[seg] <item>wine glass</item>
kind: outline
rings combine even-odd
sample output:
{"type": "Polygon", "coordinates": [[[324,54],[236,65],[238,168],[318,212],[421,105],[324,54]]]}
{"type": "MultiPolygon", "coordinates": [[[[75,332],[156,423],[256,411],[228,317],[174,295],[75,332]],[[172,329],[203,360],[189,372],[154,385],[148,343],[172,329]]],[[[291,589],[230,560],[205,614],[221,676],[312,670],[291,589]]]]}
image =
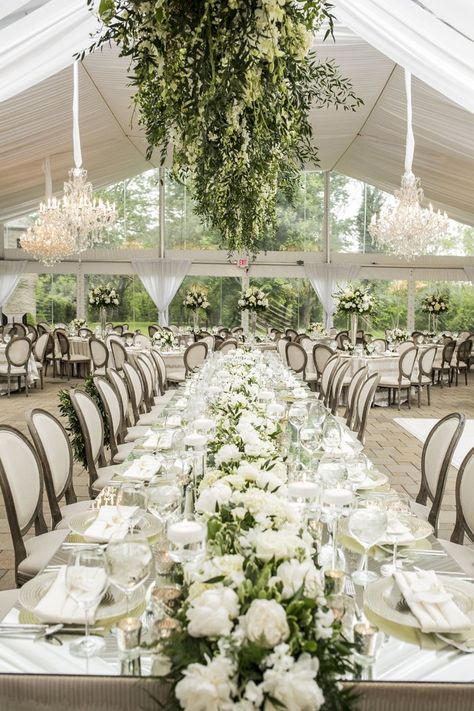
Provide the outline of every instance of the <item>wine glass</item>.
{"type": "Polygon", "coordinates": [[[97,654],[106,646],[103,638],[89,635],[89,619],[91,610],[98,604],[106,590],[108,583],[105,560],[103,552],[99,547],[92,547],[82,548],[72,553],[65,571],[65,584],[68,596],[84,609],[85,627],[85,637],[70,643],[69,650],[72,655],[84,658],[88,658],[97,654]]]}
{"type": "Polygon", "coordinates": [[[302,427],[300,431],[300,440],[303,450],[308,453],[310,460],[309,465],[310,470],[313,471],[314,467],[314,455],[322,448],[322,442],[321,431],[313,427],[302,427]]]}
{"type": "Polygon", "coordinates": [[[362,483],[366,481],[368,474],[368,468],[367,459],[364,454],[360,454],[346,458],[346,468],[349,480],[352,484],[354,493],[362,483]]]}
{"type": "Polygon", "coordinates": [[[351,490],[343,486],[335,486],[331,488],[324,488],[321,495],[322,507],[324,518],[331,532],[332,542],[332,568],[335,569],[338,567],[337,530],[339,518],[347,511],[352,504],[353,498],[353,494],[351,490]]]}
{"type": "Polygon", "coordinates": [[[410,499],[407,494],[387,494],[385,497],[385,505],[388,517],[387,538],[390,542],[393,548],[391,563],[386,563],[381,566],[381,572],[383,576],[389,576],[394,574],[398,568],[402,568],[402,563],[397,560],[398,546],[399,540],[405,535],[411,531],[411,523],[416,516],[412,513],[410,499]]]}
{"type": "Polygon", "coordinates": [[[107,546],[105,554],[106,563],[109,580],[126,596],[126,610],[128,616],[131,595],[136,590],[146,581],[150,574],[152,565],[152,551],[147,541],[138,537],[130,536],[120,541],[111,541],[107,546]]]}
{"type": "Polygon", "coordinates": [[[325,452],[334,453],[340,449],[342,441],[342,431],[341,427],[337,421],[333,416],[328,416],[323,426],[322,435],[322,445],[325,452]]]}
{"type": "Polygon", "coordinates": [[[327,415],[327,411],[322,401],[318,399],[313,401],[310,406],[308,415],[308,419],[312,426],[318,428],[322,427],[323,424],[327,415]]]}
{"type": "Polygon", "coordinates": [[[301,456],[301,445],[300,434],[302,426],[304,425],[308,418],[308,412],[307,408],[305,404],[298,402],[293,403],[289,410],[288,417],[290,424],[295,428],[297,435],[297,444],[298,460],[301,456]]]}
{"type": "Polygon", "coordinates": [[[182,496],[180,489],[175,483],[168,481],[156,482],[148,487],[148,496],[147,503],[148,509],[161,523],[166,524],[169,518],[178,511],[181,502],[182,496]]]}
{"type": "Polygon", "coordinates": [[[147,507],[147,490],[142,482],[125,482],[120,487],[117,493],[116,502],[117,513],[122,520],[128,524],[130,533],[132,533],[134,528],[140,521],[147,507]],[[136,507],[134,514],[131,510],[136,507]]]}
{"type": "Polygon", "coordinates": [[[357,507],[350,513],[348,521],[348,527],[350,535],[364,548],[364,562],[363,569],[354,571],[352,575],[353,582],[357,584],[364,585],[377,579],[378,575],[374,572],[368,570],[368,550],[379,541],[387,530],[387,512],[376,501],[370,500],[360,500],[357,507]]]}

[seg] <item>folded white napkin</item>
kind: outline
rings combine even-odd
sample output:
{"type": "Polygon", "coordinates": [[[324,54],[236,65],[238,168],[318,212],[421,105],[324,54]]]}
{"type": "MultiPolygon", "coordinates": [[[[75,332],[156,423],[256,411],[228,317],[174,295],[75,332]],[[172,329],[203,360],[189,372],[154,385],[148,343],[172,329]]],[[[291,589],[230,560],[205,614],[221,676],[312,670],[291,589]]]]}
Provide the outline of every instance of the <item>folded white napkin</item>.
{"type": "Polygon", "coordinates": [[[143,448],[147,449],[151,449],[166,450],[171,448],[173,436],[173,431],[166,431],[164,432],[153,432],[143,443],[143,448]]]}
{"type": "MultiPolygon", "coordinates": [[[[60,569],[56,578],[49,589],[35,608],[35,613],[41,621],[56,623],[60,622],[67,623],[85,623],[84,609],[77,601],[83,593],[90,600],[90,590],[94,590],[97,598],[94,604],[89,607],[89,620],[93,620],[102,595],[106,588],[106,574],[104,569],[81,566],[74,567],[74,581],[73,596],[66,586],[66,565],[60,569]]],[[[68,574],[71,580],[71,570],[68,574]]]]}
{"type": "Polygon", "coordinates": [[[150,455],[144,455],[138,459],[134,460],[130,467],[129,467],[123,472],[122,476],[127,479],[137,481],[150,481],[159,470],[161,465],[161,461],[150,455]]]}
{"type": "Polygon", "coordinates": [[[181,416],[177,415],[170,415],[166,420],[166,426],[172,428],[180,427],[181,425],[181,416]]]}
{"type": "Polygon", "coordinates": [[[434,632],[460,632],[471,626],[471,621],[454,602],[452,594],[447,591],[434,571],[412,572],[397,571],[394,575],[396,582],[410,609],[420,624],[422,631],[427,633],[434,632]]]}
{"type": "Polygon", "coordinates": [[[409,527],[402,522],[395,512],[388,512],[386,533],[384,539],[392,543],[396,543],[398,539],[406,542],[410,542],[415,540],[415,539],[409,527]]]}
{"type": "Polygon", "coordinates": [[[95,539],[99,541],[107,541],[112,538],[117,539],[123,538],[127,534],[130,520],[135,514],[138,509],[137,506],[121,506],[119,507],[106,505],[101,507],[96,518],[93,522],[85,531],[83,535],[88,538],[95,539]]]}

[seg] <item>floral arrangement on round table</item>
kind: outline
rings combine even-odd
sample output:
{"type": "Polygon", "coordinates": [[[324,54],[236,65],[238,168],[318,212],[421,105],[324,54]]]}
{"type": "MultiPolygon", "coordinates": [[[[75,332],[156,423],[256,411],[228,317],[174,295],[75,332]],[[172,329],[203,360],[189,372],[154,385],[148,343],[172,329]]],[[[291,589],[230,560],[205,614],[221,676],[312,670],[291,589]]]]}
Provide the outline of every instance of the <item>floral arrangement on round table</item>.
{"type": "Polygon", "coordinates": [[[183,304],[185,307],[193,312],[193,327],[194,331],[197,331],[199,326],[199,310],[202,309],[206,311],[210,305],[208,298],[208,290],[198,285],[192,285],[185,293],[183,304]]]}
{"type": "Polygon", "coordinates": [[[163,349],[169,348],[171,349],[175,346],[176,340],[174,335],[171,331],[163,330],[154,333],[152,340],[153,344],[163,349]]]}
{"type": "Polygon", "coordinates": [[[313,540],[285,495],[287,469],[279,447],[280,425],[268,416],[259,398],[262,370],[258,352],[237,351],[224,357],[215,378],[215,382],[226,382],[225,388],[213,395],[209,413],[216,422],[215,432],[207,448],[215,464],[200,481],[196,510],[208,522],[208,554],[206,559],[185,564],[182,604],[176,616],[180,626],[163,644],[163,673],[171,684],[180,708],[190,711],[213,709],[315,711],[320,708],[349,710],[353,708],[353,696],[338,683],[351,669],[351,645],[346,641],[326,599],[322,572],[314,562],[313,540]]]}
{"type": "Polygon", "coordinates": [[[120,301],[117,290],[109,283],[104,285],[100,285],[89,290],[88,297],[89,305],[99,308],[100,316],[100,325],[102,337],[105,337],[107,317],[107,307],[119,306],[120,301]]]}
{"type": "Polygon", "coordinates": [[[76,332],[76,333],[82,328],[87,327],[87,323],[86,319],[80,318],[73,318],[69,324],[69,330],[72,332],[76,332]]]}
{"type": "MultiPolygon", "coordinates": [[[[94,46],[111,43],[119,45],[121,56],[129,57],[134,99],[149,144],[148,157],[159,147],[163,162],[167,154],[172,156],[172,175],[179,180],[188,178],[197,214],[220,233],[224,245],[231,251],[255,254],[275,230],[277,193],[281,191],[290,202],[294,201],[299,186],[301,166],[319,161],[308,116],[311,109],[332,105],[355,111],[363,101],[354,95],[350,82],[330,60],[317,58],[312,35],[327,28],[325,37],[332,36],[333,18],[330,4],[324,0],[290,0],[274,2],[223,0],[140,2],[133,0],[102,0],[98,9],[105,26],[94,46]]],[[[97,4],[88,0],[91,10],[97,4]]]]}
{"type": "Polygon", "coordinates": [[[401,343],[405,342],[410,341],[412,337],[410,333],[406,329],[394,328],[386,332],[386,340],[390,343],[401,343]]]}
{"type": "Polygon", "coordinates": [[[311,322],[308,327],[308,333],[311,337],[318,336],[327,336],[328,334],[327,330],[321,322],[311,322]]]}
{"type": "Polygon", "coordinates": [[[368,286],[357,286],[349,284],[345,287],[341,287],[332,295],[335,301],[337,313],[350,315],[350,336],[352,344],[356,345],[357,323],[357,317],[360,315],[369,315],[374,307],[374,301],[368,286]]]}

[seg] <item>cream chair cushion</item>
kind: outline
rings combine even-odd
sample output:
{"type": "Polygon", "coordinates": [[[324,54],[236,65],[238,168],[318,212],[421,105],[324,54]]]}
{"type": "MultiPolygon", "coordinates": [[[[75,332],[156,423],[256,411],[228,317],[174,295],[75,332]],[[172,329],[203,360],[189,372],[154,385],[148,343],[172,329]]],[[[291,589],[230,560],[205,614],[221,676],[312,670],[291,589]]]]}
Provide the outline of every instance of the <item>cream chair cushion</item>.
{"type": "Polygon", "coordinates": [[[92,491],[96,493],[100,492],[103,488],[109,484],[109,483],[117,473],[117,465],[112,465],[99,468],[97,468],[97,472],[98,478],[92,483],[91,487],[92,491]]]}
{"type": "Polygon", "coordinates": [[[402,387],[410,387],[411,383],[410,379],[406,378],[402,378],[399,383],[398,377],[385,377],[380,380],[379,387],[387,386],[395,388],[402,387]]]}
{"type": "Polygon", "coordinates": [[[44,568],[60,546],[68,534],[69,530],[57,530],[24,540],[27,556],[18,566],[18,573],[27,577],[33,577],[44,568]]]}
{"type": "Polygon", "coordinates": [[[121,463],[125,461],[132,451],[135,446],[133,442],[129,442],[122,444],[118,445],[118,450],[117,454],[113,458],[113,463],[121,463]]]}
{"type": "Polygon", "coordinates": [[[125,442],[133,442],[138,439],[146,436],[146,434],[149,430],[149,426],[144,425],[142,426],[136,426],[128,428],[125,437],[125,442]]]}

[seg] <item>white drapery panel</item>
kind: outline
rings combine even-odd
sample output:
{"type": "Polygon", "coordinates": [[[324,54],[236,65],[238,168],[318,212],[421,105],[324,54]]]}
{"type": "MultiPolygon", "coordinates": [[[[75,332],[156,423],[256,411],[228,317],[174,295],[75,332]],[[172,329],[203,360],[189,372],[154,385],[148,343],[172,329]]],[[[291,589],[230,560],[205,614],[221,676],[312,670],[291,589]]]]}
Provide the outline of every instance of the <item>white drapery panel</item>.
{"type": "Polygon", "coordinates": [[[0,309],[7,303],[25,270],[27,265],[27,261],[14,261],[8,262],[0,261],[0,309]]]}
{"type": "Polygon", "coordinates": [[[472,266],[465,266],[464,269],[466,275],[473,285],[474,287],[474,267],[472,266]]]}
{"type": "Polygon", "coordinates": [[[50,0],[32,12],[4,26],[0,31],[0,75],[2,79],[0,86],[0,102],[20,93],[67,67],[73,62],[73,55],[88,48],[92,41],[90,35],[97,32],[99,25],[98,20],[87,8],[86,0],[50,0]]]}
{"type": "Polygon", "coordinates": [[[425,0],[418,2],[411,0],[398,0],[392,3],[385,0],[365,0],[359,3],[352,0],[334,0],[334,11],[337,19],[374,47],[408,70],[427,84],[465,109],[474,112],[474,94],[472,90],[474,83],[474,3],[470,0],[425,0]]]}
{"type": "Polygon", "coordinates": [[[311,263],[304,263],[305,273],[323,306],[325,315],[325,325],[327,329],[332,328],[335,309],[335,303],[332,295],[336,290],[338,286],[344,287],[358,276],[359,270],[359,266],[350,266],[329,264],[311,263]]]}
{"type": "Polygon", "coordinates": [[[182,260],[160,259],[152,261],[132,261],[132,267],[140,278],[145,288],[158,309],[159,313],[159,324],[163,326],[168,326],[168,309],[171,302],[188,272],[191,265],[191,260],[182,260]]]}

